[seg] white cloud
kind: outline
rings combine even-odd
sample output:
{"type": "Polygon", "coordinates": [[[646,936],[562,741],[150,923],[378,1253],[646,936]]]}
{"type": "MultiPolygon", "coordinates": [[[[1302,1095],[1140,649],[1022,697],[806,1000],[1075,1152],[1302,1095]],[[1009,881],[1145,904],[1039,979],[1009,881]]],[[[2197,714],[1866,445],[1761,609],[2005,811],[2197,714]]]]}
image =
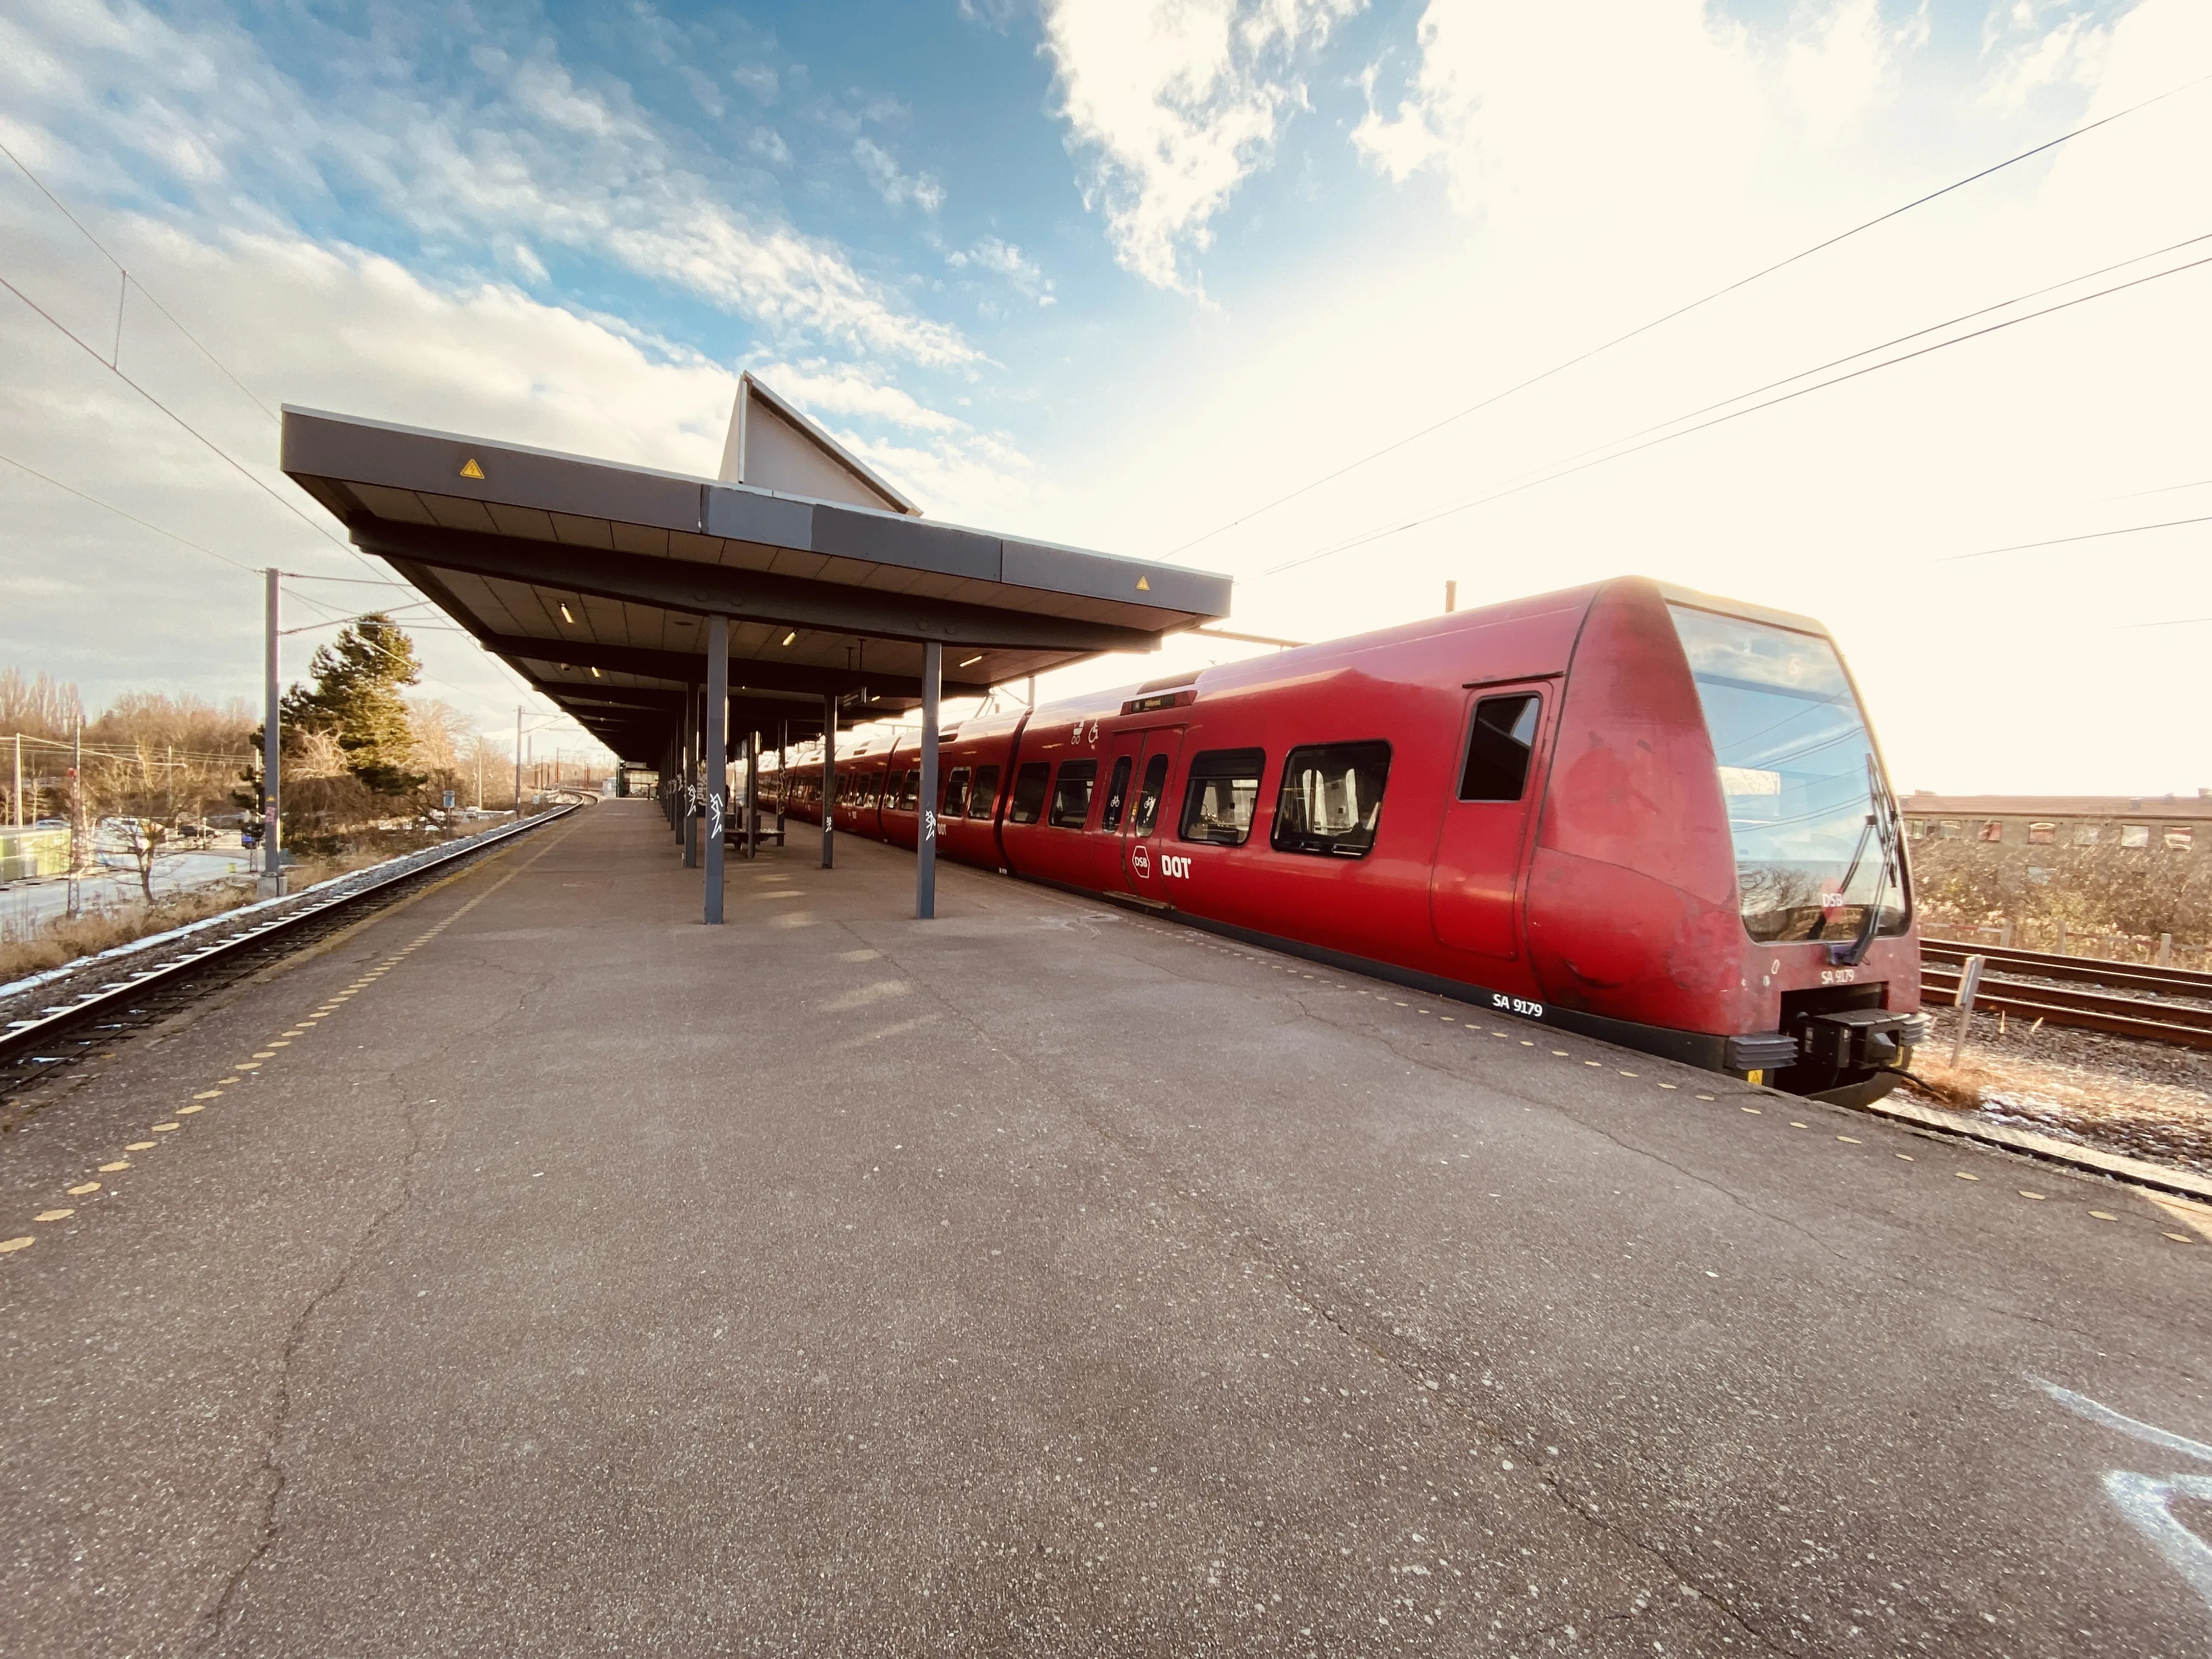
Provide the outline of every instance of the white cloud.
{"type": "Polygon", "coordinates": [[[1782,82],[1802,113],[1808,136],[1819,143],[1832,142],[1847,125],[1870,112],[1897,79],[1899,52],[1924,45],[1929,30],[1925,13],[1916,14],[1894,31],[1884,27],[1878,0],[1838,0],[1824,16],[1814,15],[1785,46],[1782,82]]]}
{"type": "MultiPolygon", "coordinates": [[[[2212,84],[2187,92],[1882,225],[1455,422],[1448,417],[1746,274],[2031,145],[2188,82],[2212,58],[2212,9],[2198,0],[2144,0],[2117,20],[2086,89],[2062,81],[2016,111],[1983,96],[2033,46],[1950,55],[1891,33],[1878,73],[1851,27],[1820,122],[1790,82],[1791,44],[1832,40],[1833,6],[1799,14],[1780,37],[1748,38],[1686,0],[1620,0],[1601,8],[1430,7],[1424,59],[1400,88],[1383,63],[1370,139],[1395,139],[1410,190],[1462,211],[1403,214],[1356,256],[1313,250],[1199,325],[1117,340],[1032,449],[1051,488],[1036,532],[1135,554],[1160,554],[1236,520],[1181,558],[1238,575],[1239,623],[1258,632],[1317,640],[1434,612],[1450,578],[1464,606],[1638,572],[1824,618],[1844,641],[1903,786],[2144,794],[2212,783],[2212,740],[2190,715],[2212,625],[2133,630],[2133,623],[2212,616],[2212,534],[2203,526],[1950,564],[1945,556],[2186,514],[2123,494],[2202,479],[2211,267],[2150,283],[1271,577],[1262,574],[1299,556],[1413,520],[1659,421],[1932,323],[2204,231],[2185,158],[2212,149],[2212,84]],[[1254,510],[1410,433],[1449,424],[1271,513],[1254,510]],[[2074,695],[2084,679],[2130,686],[2127,720],[2074,695]]],[[[1160,672],[1125,659],[1072,672],[1110,685],[1160,672]]]]}
{"type": "Polygon", "coordinates": [[[1385,173],[1401,182],[1425,167],[1442,172],[1457,207],[1529,220],[1571,203],[1577,220],[1633,222],[1684,195],[1685,168],[1705,187],[1698,193],[1723,198],[1748,163],[1745,136],[1762,131],[1766,110],[1754,59],[1740,31],[1710,25],[1701,0],[1648,0],[1609,9],[1601,30],[1579,9],[1489,6],[1474,0],[1431,0],[1418,27],[1420,63],[1394,116],[1372,109],[1353,133],[1354,143],[1385,173]]]}
{"type": "Polygon", "coordinates": [[[1046,0],[1044,48],[1056,69],[1071,147],[1090,158],[1090,203],[1103,208],[1118,262],[1154,286],[1198,291],[1197,280],[1183,273],[1184,257],[1210,245],[1211,222],[1246,177],[1267,163],[1283,124],[1306,104],[1304,88],[1291,72],[1296,60],[1323,43],[1336,24],[1359,9],[1364,0],[1046,0]]]}
{"type": "MultiPolygon", "coordinates": [[[[102,217],[102,238],[265,404],[295,403],[712,476],[734,390],[729,370],[635,331],[543,303],[506,284],[434,285],[384,258],[286,235],[234,231],[207,240],[147,219],[102,217]]],[[[135,295],[123,337],[123,367],[306,514],[304,521],[250,485],[173,423],[12,299],[0,313],[0,354],[13,371],[0,384],[0,453],[247,565],[360,579],[372,574],[313,528],[343,532],[276,471],[276,428],[135,295]]],[[[50,667],[84,684],[94,702],[154,684],[220,697],[253,690],[258,625],[258,577],[132,525],[7,465],[0,465],[0,504],[12,531],[0,548],[0,659],[50,667]]],[[[10,252],[9,276],[42,301],[99,289],[112,271],[18,180],[0,194],[10,252]]],[[[516,699],[514,682],[456,635],[427,630],[418,637],[440,685],[429,688],[495,731],[516,699]]],[[[287,673],[300,673],[317,635],[287,641],[287,673]]],[[[371,589],[301,586],[325,597],[356,598],[371,589]]]]}
{"type": "Polygon", "coordinates": [[[916,431],[942,434],[964,433],[969,429],[964,422],[922,404],[904,391],[872,378],[858,368],[813,360],[799,365],[786,362],[755,366],[754,374],[818,421],[830,416],[865,417],[916,431]]]}
{"type": "Polygon", "coordinates": [[[1984,102],[1998,109],[2017,109],[2037,92],[2054,86],[2095,86],[2105,71],[2116,24],[2100,26],[2087,15],[2068,15],[2046,29],[2032,5],[2021,3],[1990,9],[1985,30],[1985,52],[1997,69],[1984,94],[1984,102]]]}
{"type": "Polygon", "coordinates": [[[332,195],[368,191],[384,210],[431,240],[466,248],[507,238],[614,262],[784,333],[945,368],[975,362],[980,355],[953,327],[914,313],[893,293],[860,274],[840,248],[734,201],[674,149],[619,83],[586,87],[544,50],[518,58],[481,43],[470,54],[484,79],[433,100],[395,76],[343,82],[338,94],[312,93],[280,71],[239,28],[216,20],[188,30],[126,2],[84,12],[51,0],[36,0],[0,22],[0,102],[22,126],[47,135],[38,148],[60,164],[61,182],[111,185],[125,178],[147,195],[185,194],[212,218],[228,222],[247,197],[265,214],[278,199],[323,206],[332,195]]]}
{"type": "Polygon", "coordinates": [[[1044,276],[1041,267],[1017,246],[988,234],[969,249],[951,251],[945,255],[946,263],[956,269],[977,268],[1002,276],[1017,291],[1044,307],[1056,303],[1053,281],[1044,276]]]}
{"type": "Polygon", "coordinates": [[[895,157],[884,148],[866,138],[856,139],[852,149],[855,159],[885,204],[897,210],[910,202],[927,213],[933,214],[942,206],[945,194],[938,181],[927,172],[911,175],[901,173],[895,157]]]}
{"type": "Polygon", "coordinates": [[[981,432],[963,421],[928,406],[865,369],[816,360],[756,364],[751,372],[826,428],[833,436],[917,501],[931,516],[969,523],[1006,525],[1033,510],[1032,461],[1006,434],[981,432]]]}

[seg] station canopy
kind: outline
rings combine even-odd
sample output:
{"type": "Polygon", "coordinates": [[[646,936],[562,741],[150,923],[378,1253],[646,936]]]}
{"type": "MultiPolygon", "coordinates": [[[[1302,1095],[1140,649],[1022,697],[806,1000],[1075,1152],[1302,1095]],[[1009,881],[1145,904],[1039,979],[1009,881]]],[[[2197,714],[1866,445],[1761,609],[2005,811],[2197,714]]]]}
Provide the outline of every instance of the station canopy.
{"type": "Polygon", "coordinates": [[[658,765],[693,689],[707,682],[708,617],[729,617],[731,732],[821,730],[827,697],[846,726],[917,707],[927,643],[941,645],[945,695],[969,696],[1106,652],[1152,650],[1164,636],[1225,617],[1231,605],[1228,578],[935,522],[750,374],[741,380],[720,479],[705,478],[286,405],[282,468],[345,525],[356,546],[386,561],[464,629],[630,763],[658,765]]]}

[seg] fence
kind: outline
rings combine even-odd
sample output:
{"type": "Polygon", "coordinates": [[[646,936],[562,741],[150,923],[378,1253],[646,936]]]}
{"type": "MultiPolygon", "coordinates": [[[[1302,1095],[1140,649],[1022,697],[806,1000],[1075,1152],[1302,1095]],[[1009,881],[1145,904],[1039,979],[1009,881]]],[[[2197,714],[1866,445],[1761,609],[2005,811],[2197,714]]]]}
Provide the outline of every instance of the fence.
{"type": "Polygon", "coordinates": [[[0,829],[0,884],[68,873],[70,864],[70,833],[66,830],[0,829]]]}

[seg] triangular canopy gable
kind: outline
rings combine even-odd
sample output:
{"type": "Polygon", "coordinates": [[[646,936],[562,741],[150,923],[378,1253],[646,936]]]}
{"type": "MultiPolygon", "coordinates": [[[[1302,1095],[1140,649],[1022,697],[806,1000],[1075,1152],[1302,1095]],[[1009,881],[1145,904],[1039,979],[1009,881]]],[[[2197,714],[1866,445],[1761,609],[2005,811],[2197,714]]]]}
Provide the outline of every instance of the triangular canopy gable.
{"type": "Polygon", "coordinates": [[[781,493],[919,516],[921,509],[782,398],[746,373],[742,374],[719,476],[720,482],[742,483],[781,493]]]}

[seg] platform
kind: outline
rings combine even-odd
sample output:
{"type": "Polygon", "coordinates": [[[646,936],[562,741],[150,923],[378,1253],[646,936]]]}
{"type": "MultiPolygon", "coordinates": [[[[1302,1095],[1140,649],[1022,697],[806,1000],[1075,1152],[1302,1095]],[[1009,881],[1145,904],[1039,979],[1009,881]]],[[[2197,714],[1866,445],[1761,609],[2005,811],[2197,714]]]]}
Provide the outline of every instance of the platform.
{"type": "Polygon", "coordinates": [[[945,867],[934,923],[901,920],[911,857],[844,836],[827,872],[805,837],[728,871],[728,926],[709,928],[652,803],[611,801],[557,824],[81,1073],[1,1142],[0,1231],[38,1241],[0,1261],[7,1363],[0,1458],[9,1529],[0,1595],[10,1654],[387,1654],[2190,1653],[2212,1632],[2176,1515],[2166,1555],[2106,1494],[2107,1474],[2209,1474],[2212,1237],[2132,1191],[1468,1011],[1001,877],[945,867]]]}

